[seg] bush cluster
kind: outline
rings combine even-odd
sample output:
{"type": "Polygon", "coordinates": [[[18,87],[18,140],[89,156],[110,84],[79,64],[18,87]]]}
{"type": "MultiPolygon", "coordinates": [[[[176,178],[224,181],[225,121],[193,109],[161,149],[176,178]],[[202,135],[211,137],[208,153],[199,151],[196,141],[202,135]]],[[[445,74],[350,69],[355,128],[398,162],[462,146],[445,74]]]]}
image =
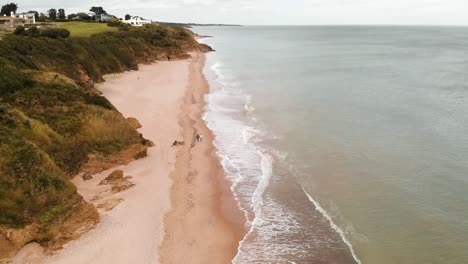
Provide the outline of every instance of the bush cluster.
{"type": "Polygon", "coordinates": [[[55,39],[60,38],[67,38],[70,36],[70,32],[66,29],[58,28],[49,28],[41,29],[41,30],[34,26],[29,28],[25,28],[24,26],[19,26],[15,29],[14,34],[16,35],[34,37],[46,37],[55,39]]]}
{"type": "Polygon", "coordinates": [[[113,19],[111,20],[106,24],[111,27],[116,27],[124,29],[127,29],[131,26],[123,22],[118,19],[113,19]]]}
{"type": "Polygon", "coordinates": [[[61,38],[68,38],[70,35],[70,31],[66,30],[68,29],[58,28],[48,28],[40,31],[42,37],[54,38],[52,39],[61,38]]]}
{"type": "Polygon", "coordinates": [[[30,76],[21,71],[18,71],[18,69],[0,57],[0,97],[5,94],[12,93],[18,90],[29,87],[33,84],[33,82],[30,76]]]}

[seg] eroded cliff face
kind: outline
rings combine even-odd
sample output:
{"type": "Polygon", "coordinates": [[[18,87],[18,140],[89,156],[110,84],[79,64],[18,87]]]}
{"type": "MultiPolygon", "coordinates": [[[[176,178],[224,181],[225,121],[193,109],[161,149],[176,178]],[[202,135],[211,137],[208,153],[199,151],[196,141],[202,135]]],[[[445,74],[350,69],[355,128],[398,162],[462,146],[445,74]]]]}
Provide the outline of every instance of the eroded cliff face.
{"type": "Polygon", "coordinates": [[[25,244],[32,242],[38,242],[50,252],[61,248],[66,243],[78,238],[83,234],[94,228],[99,221],[99,215],[93,205],[87,203],[79,197],[72,207],[66,211],[56,208],[56,216],[52,219],[46,222],[39,221],[22,228],[0,228],[0,264],[2,259],[6,262],[10,258],[14,256],[25,244]]]}
{"type": "Polygon", "coordinates": [[[89,38],[63,39],[34,38],[22,36],[6,36],[0,43],[0,262],[11,257],[24,245],[33,241],[38,242],[50,251],[60,248],[63,244],[78,237],[93,228],[99,221],[99,216],[93,205],[86,203],[78,193],[69,179],[77,174],[88,178],[93,174],[146,156],[146,149],[152,144],[136,131],[138,124],[133,120],[124,118],[107,99],[101,96],[93,83],[101,81],[104,74],[139,68],[138,63],[151,62],[157,59],[176,59],[189,57],[187,52],[195,50],[209,51],[208,46],[199,44],[183,29],[149,25],[138,29],[98,34],[89,38]]]}

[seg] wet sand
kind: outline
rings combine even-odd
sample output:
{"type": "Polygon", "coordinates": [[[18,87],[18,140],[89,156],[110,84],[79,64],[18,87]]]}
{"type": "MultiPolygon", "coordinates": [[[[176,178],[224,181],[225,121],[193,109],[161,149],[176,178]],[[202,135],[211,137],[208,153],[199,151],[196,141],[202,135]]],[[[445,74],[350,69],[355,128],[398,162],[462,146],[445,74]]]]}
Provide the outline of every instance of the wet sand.
{"type": "Polygon", "coordinates": [[[193,54],[193,59],[190,65],[190,80],[179,119],[183,130],[183,140],[185,144],[179,147],[176,168],[172,175],[173,183],[171,194],[172,208],[165,218],[165,226],[166,234],[161,249],[161,263],[165,264],[188,263],[195,264],[200,263],[229,263],[237,253],[238,244],[245,234],[243,213],[238,208],[230,190],[230,183],[224,178],[223,171],[213,145],[214,136],[202,119],[203,109],[205,105],[204,96],[209,90],[208,84],[203,75],[203,67],[205,60],[205,54],[193,54]],[[197,133],[203,135],[203,142],[194,141],[197,133]]]}

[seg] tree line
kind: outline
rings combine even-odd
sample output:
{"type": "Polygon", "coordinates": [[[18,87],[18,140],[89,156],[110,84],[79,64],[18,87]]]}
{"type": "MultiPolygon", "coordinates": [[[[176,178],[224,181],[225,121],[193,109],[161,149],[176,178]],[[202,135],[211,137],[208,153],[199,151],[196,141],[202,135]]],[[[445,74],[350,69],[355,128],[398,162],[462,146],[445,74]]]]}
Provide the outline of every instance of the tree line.
{"type": "MultiPolygon", "coordinates": [[[[31,10],[26,13],[34,13],[36,21],[48,21],[53,20],[51,21],[71,19],[84,20],[94,20],[95,18],[84,12],[75,13],[66,15],[65,9],[61,8],[58,9],[52,8],[45,13],[40,13],[37,11],[31,10]]],[[[0,16],[10,16],[11,12],[15,13],[18,9],[18,5],[15,3],[10,3],[2,6],[0,12],[0,16]]],[[[104,14],[108,14],[102,7],[98,6],[92,6],[89,11],[93,12],[97,16],[104,14]]]]}

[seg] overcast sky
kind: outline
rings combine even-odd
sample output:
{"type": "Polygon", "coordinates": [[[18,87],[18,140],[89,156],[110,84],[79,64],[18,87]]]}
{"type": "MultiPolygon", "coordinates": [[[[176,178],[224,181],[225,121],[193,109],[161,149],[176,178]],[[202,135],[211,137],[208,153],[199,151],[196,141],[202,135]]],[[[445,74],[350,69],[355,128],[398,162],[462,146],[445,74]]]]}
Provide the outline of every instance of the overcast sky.
{"type": "MultiPolygon", "coordinates": [[[[159,21],[209,23],[226,23],[250,25],[266,24],[277,25],[354,24],[392,24],[415,25],[468,25],[468,0],[103,0],[99,1],[85,0],[14,0],[20,7],[19,11],[36,10],[45,12],[48,8],[65,8],[67,13],[86,11],[93,5],[102,6],[109,13],[120,17],[128,13],[159,21]]],[[[1,5],[12,1],[0,0],[1,5]]]]}

